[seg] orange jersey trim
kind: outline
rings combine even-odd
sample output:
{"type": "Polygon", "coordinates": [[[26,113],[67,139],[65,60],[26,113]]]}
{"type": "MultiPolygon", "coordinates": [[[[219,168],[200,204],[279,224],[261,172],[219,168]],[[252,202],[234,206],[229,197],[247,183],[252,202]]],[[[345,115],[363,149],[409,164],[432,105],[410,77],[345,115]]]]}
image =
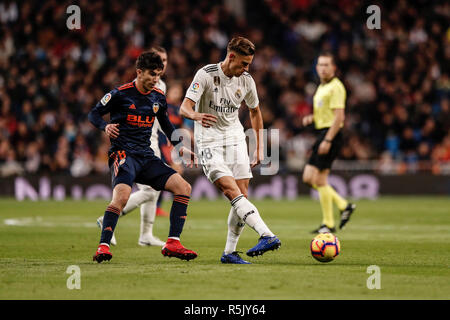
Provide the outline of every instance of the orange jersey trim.
{"type": "Polygon", "coordinates": [[[132,84],[138,91],[140,93],[144,95],[146,95],[150,94],[152,90],[151,90],[147,92],[143,92],[139,89],[135,83],[137,81],[133,81],[132,84]]]}
{"type": "Polygon", "coordinates": [[[131,82],[126,84],[125,84],[119,87],[118,88],[119,91],[126,89],[127,89],[133,86],[133,82],[131,82]]]}
{"type": "Polygon", "coordinates": [[[153,87],[153,91],[154,90],[160,93],[165,96],[164,92],[161,90],[155,87],[153,87]]]}

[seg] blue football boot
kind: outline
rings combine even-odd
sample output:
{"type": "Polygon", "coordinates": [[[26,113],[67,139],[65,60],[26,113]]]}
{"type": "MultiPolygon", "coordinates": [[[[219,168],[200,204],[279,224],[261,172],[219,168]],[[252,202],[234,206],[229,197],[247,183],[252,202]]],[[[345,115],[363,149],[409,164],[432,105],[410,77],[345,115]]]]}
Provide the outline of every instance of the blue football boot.
{"type": "Polygon", "coordinates": [[[223,253],[222,257],[221,258],[221,262],[225,264],[251,264],[251,263],[242,259],[237,251],[233,251],[235,252],[228,254],[223,253]]]}
{"type": "Polygon", "coordinates": [[[267,236],[263,237],[260,237],[258,242],[257,245],[247,251],[247,255],[252,257],[264,254],[266,251],[278,249],[281,245],[281,241],[275,236],[271,237],[267,236]]]}

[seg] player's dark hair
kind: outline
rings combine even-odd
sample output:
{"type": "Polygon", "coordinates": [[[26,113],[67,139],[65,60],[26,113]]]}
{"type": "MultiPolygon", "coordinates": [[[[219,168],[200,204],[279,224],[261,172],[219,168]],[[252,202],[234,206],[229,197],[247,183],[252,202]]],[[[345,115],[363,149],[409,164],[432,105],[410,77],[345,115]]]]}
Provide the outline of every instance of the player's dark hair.
{"type": "Polygon", "coordinates": [[[243,37],[239,36],[231,39],[227,46],[227,50],[229,51],[233,51],[241,55],[247,56],[254,55],[255,53],[255,45],[249,40],[243,37]]]}
{"type": "Polygon", "coordinates": [[[155,52],[149,51],[140,54],[136,62],[136,69],[147,70],[152,70],[161,69],[161,71],[164,67],[161,57],[155,52]]]}
{"type": "Polygon", "coordinates": [[[332,64],[336,66],[336,64],[335,57],[333,53],[329,51],[324,51],[319,54],[318,58],[321,57],[327,57],[331,58],[332,64]]]}

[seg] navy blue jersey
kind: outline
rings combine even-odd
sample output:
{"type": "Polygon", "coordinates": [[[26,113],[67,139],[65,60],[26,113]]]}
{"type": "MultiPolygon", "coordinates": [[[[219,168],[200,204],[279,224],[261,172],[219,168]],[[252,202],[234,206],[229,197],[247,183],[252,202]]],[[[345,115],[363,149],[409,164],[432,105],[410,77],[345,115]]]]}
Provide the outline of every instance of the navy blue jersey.
{"type": "MultiPolygon", "coordinates": [[[[147,93],[143,93],[138,90],[134,81],[112,90],[103,97],[90,112],[88,116],[90,122],[100,130],[104,130],[108,123],[101,117],[108,113],[110,114],[110,123],[119,124],[119,136],[114,139],[110,139],[111,143],[111,147],[110,151],[124,150],[128,154],[140,155],[145,156],[153,155],[153,151],[150,147],[150,140],[153,124],[156,116],[160,124],[163,131],[170,140],[174,128],[169,119],[167,112],[167,104],[164,93],[156,88],[147,93]]],[[[174,145],[179,141],[171,141],[174,145]]]]}

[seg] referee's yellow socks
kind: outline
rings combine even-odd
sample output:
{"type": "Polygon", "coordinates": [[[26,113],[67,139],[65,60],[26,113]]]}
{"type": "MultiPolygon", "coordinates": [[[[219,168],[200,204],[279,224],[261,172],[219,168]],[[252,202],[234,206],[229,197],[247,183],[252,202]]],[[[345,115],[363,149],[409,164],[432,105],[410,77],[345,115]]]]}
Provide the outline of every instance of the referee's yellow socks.
{"type": "MultiPolygon", "coordinates": [[[[348,201],[342,197],[336,192],[332,186],[328,185],[324,186],[330,189],[329,190],[329,191],[332,195],[333,202],[334,202],[340,211],[341,211],[345,210],[348,204],[348,201]]],[[[317,185],[312,185],[312,188],[316,190],[318,190],[318,189],[317,185]]]]}
{"type": "Polygon", "coordinates": [[[348,204],[348,201],[346,200],[337,193],[330,185],[326,185],[325,187],[327,188],[329,193],[331,194],[333,201],[336,205],[340,211],[344,211],[348,204]]]}
{"type": "Polygon", "coordinates": [[[317,190],[319,194],[319,196],[323,217],[323,219],[322,224],[326,225],[329,228],[334,228],[335,225],[333,213],[333,198],[332,194],[328,185],[324,186],[317,186],[317,190]]]}

